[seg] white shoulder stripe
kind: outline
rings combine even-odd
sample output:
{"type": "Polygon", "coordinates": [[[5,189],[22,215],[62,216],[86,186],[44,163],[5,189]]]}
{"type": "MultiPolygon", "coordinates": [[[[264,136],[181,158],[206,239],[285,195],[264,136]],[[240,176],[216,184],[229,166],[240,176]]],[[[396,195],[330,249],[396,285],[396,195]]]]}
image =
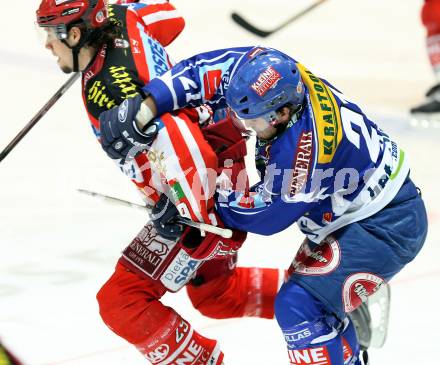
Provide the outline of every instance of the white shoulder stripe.
{"type": "Polygon", "coordinates": [[[143,3],[149,5],[165,4],[169,1],[167,0],[143,0],[139,1],[139,3],[143,3]]]}
{"type": "MultiPolygon", "coordinates": [[[[208,171],[204,160],[199,147],[193,135],[187,125],[182,119],[175,117],[176,123],[187,145],[190,152],[192,158],[195,164],[196,169],[202,183],[205,196],[210,197],[212,196],[214,192],[209,191],[209,173],[213,171],[208,171]]],[[[216,178],[216,173],[213,177],[216,178]]]]}
{"type": "Polygon", "coordinates": [[[181,17],[178,11],[176,10],[171,10],[169,11],[161,11],[150,14],[143,17],[142,18],[142,19],[146,26],[160,21],[176,18],[180,18],[181,17]]]}
{"type": "Polygon", "coordinates": [[[175,179],[179,182],[185,196],[188,200],[191,209],[199,222],[204,222],[203,218],[200,211],[198,202],[195,197],[190,183],[185,176],[189,173],[182,170],[182,167],[179,162],[179,157],[174,148],[168,130],[165,128],[161,128],[150,149],[150,153],[156,154],[160,158],[156,158],[156,161],[150,161],[152,168],[158,170],[165,176],[168,181],[175,179]]]}

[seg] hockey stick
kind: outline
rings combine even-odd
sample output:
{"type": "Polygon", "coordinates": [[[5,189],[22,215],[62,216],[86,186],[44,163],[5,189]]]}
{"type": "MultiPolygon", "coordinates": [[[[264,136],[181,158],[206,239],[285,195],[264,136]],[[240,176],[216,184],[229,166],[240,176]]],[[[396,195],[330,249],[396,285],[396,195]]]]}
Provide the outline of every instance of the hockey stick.
{"type": "Polygon", "coordinates": [[[234,11],[231,15],[232,19],[239,25],[250,32],[258,36],[263,38],[267,37],[285,27],[303,16],[326,1],[327,0],[319,0],[293,16],[275,28],[269,31],[261,30],[263,29],[258,28],[251,24],[240,15],[234,11]]]}
{"type": "MultiPolygon", "coordinates": [[[[209,224],[191,221],[190,219],[182,217],[177,217],[177,221],[182,224],[196,228],[202,231],[213,233],[220,236],[224,238],[232,238],[232,231],[229,229],[217,227],[209,224]]],[[[151,209],[147,206],[131,202],[118,198],[87,190],[83,189],[77,189],[80,193],[95,197],[107,202],[115,204],[127,206],[128,207],[140,209],[144,211],[151,209]]]]}
{"type": "Polygon", "coordinates": [[[80,73],[74,73],[62,86],[51,98],[28,123],[16,136],[6,147],[0,154],[0,162],[4,159],[21,140],[48,111],[61,97],[71,86],[77,79],[80,75],[80,73]]]}

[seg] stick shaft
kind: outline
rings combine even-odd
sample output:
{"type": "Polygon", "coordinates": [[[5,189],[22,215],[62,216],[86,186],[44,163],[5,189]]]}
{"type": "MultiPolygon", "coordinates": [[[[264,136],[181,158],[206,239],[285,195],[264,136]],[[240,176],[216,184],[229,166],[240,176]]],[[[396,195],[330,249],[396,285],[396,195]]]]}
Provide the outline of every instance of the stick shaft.
{"type": "Polygon", "coordinates": [[[61,97],[73,84],[80,75],[80,73],[76,73],[70,77],[62,86],[51,98],[37,113],[28,123],[5,148],[0,154],[0,162],[6,157],[23,138],[48,111],[61,97]]]}
{"type": "MultiPolygon", "coordinates": [[[[198,229],[202,231],[213,233],[225,238],[232,238],[232,231],[229,229],[217,227],[209,224],[191,221],[190,219],[182,217],[177,217],[178,222],[198,229]]],[[[101,199],[101,200],[116,204],[148,211],[151,210],[147,206],[131,202],[118,198],[87,190],[83,189],[78,189],[78,192],[101,199]]]]}
{"type": "Polygon", "coordinates": [[[297,13],[275,28],[271,30],[265,30],[258,28],[249,22],[239,14],[235,12],[231,14],[232,19],[239,25],[250,32],[254,34],[263,38],[269,36],[274,33],[285,27],[308,13],[318,6],[325,2],[327,0],[318,0],[298,13],[297,13]]]}

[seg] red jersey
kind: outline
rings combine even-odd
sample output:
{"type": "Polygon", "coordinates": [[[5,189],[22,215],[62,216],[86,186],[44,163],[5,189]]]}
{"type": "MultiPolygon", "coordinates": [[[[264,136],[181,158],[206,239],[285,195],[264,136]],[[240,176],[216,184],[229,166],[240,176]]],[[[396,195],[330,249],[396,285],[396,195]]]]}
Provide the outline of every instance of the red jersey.
{"type": "MultiPolygon", "coordinates": [[[[89,66],[83,71],[82,80],[83,98],[95,136],[100,139],[99,116],[102,112],[117,106],[125,99],[139,94],[144,95],[143,87],[151,79],[162,74],[170,68],[171,62],[164,47],[173,41],[184,28],[184,20],[177,13],[176,9],[166,1],[152,0],[126,5],[109,5],[109,20],[121,29],[120,37],[114,40],[114,44],[105,46],[99,50],[89,66]]],[[[217,157],[203,137],[198,125],[197,113],[189,111],[163,115],[160,119],[159,132],[149,151],[140,154],[134,160],[123,165],[115,161],[124,173],[129,176],[143,194],[147,203],[154,204],[162,191],[173,198],[181,214],[195,221],[214,223],[208,216],[208,211],[213,208],[213,196],[215,189],[215,175],[209,172],[215,172],[217,165],[217,157]]]]}

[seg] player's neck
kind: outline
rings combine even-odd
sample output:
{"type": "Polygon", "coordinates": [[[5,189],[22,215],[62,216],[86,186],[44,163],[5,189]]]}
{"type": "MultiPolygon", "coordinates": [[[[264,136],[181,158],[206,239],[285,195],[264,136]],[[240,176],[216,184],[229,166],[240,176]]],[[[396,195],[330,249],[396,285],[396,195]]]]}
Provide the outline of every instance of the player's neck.
{"type": "Polygon", "coordinates": [[[90,47],[84,47],[80,49],[78,61],[79,63],[79,69],[80,71],[84,71],[90,63],[95,56],[97,52],[96,48],[90,47]]]}

